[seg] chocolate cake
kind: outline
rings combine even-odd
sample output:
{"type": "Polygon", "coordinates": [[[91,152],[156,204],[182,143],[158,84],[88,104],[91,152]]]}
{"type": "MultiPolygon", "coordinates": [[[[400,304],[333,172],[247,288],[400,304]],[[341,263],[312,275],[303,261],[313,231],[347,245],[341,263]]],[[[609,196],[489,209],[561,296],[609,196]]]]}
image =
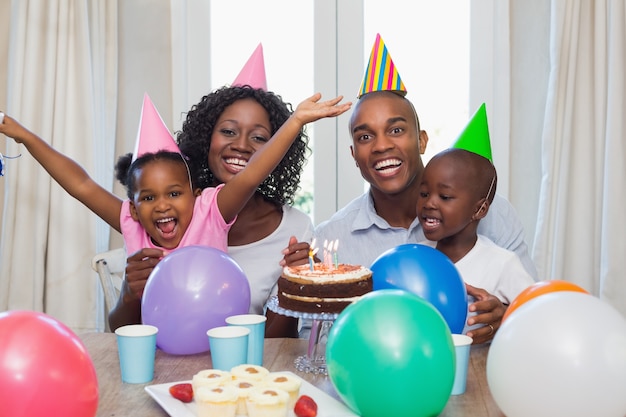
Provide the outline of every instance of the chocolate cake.
{"type": "Polygon", "coordinates": [[[339,313],[347,306],[372,290],[372,272],[367,267],[346,264],[332,265],[320,263],[315,263],[312,270],[309,264],[292,267],[285,267],[281,276],[278,281],[278,300],[280,307],[294,311],[320,313],[339,313]]]}

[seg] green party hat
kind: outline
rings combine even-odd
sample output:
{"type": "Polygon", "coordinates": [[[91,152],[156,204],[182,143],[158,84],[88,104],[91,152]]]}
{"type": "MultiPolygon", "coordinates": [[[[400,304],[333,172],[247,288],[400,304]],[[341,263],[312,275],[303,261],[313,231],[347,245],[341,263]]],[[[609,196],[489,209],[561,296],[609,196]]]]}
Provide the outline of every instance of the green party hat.
{"type": "Polygon", "coordinates": [[[475,153],[484,157],[493,163],[492,155],[485,103],[483,103],[476,112],[463,131],[459,136],[451,148],[463,149],[475,153]]]}

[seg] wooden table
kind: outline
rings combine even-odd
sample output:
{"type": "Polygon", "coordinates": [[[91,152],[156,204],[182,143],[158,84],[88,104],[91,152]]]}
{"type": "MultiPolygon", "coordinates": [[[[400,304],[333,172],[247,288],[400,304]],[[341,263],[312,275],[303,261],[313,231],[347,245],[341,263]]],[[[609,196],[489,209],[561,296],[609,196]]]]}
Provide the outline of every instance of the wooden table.
{"type": "MultiPolygon", "coordinates": [[[[99,392],[98,417],[128,416],[141,417],[169,416],[143,389],[147,385],[189,380],[199,370],[211,368],[210,352],[194,355],[171,355],[157,349],[155,368],[155,379],[147,384],[122,384],[115,335],[111,333],[87,333],[80,336],[92,358],[98,376],[99,392]]],[[[486,377],[486,364],[488,345],[473,346],[471,351],[466,394],[451,396],[441,416],[450,417],[462,416],[467,417],[500,417],[504,416],[493,400],[488,387],[486,377]]],[[[264,350],[264,366],[273,371],[292,371],[321,390],[338,399],[340,399],[328,377],[298,372],[294,366],[294,358],[306,353],[308,341],[304,339],[283,339],[266,339],[264,350]]]]}

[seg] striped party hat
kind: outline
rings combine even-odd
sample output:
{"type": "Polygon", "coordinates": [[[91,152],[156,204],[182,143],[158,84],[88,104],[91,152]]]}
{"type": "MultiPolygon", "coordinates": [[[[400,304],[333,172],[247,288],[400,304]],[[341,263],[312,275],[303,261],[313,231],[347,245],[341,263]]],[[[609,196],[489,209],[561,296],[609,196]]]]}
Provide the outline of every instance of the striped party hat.
{"type": "Polygon", "coordinates": [[[377,33],[374,45],[371,52],[367,67],[358,96],[359,98],[368,93],[376,91],[391,91],[404,96],[408,93],[393,62],[385,44],[380,35],[377,33]]]}

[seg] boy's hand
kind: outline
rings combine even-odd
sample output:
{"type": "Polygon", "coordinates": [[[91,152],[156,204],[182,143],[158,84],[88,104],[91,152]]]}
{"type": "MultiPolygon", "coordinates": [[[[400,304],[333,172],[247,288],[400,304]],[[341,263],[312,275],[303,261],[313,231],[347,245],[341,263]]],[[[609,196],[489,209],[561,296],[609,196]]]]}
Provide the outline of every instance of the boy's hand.
{"type": "Polygon", "coordinates": [[[468,332],[467,335],[473,338],[473,344],[480,344],[492,340],[501,323],[503,316],[507,309],[498,298],[483,289],[474,287],[466,283],[467,293],[475,298],[476,302],[472,303],[468,308],[470,312],[478,313],[468,319],[467,324],[471,326],[477,324],[483,324],[483,326],[468,332]]]}
{"type": "Polygon", "coordinates": [[[320,103],[321,93],[317,93],[306,99],[299,104],[294,112],[293,117],[299,121],[303,125],[325,117],[334,117],[340,115],[346,111],[351,107],[352,103],[348,102],[340,105],[337,104],[343,99],[343,96],[339,96],[333,99],[321,102],[320,103]]]}

